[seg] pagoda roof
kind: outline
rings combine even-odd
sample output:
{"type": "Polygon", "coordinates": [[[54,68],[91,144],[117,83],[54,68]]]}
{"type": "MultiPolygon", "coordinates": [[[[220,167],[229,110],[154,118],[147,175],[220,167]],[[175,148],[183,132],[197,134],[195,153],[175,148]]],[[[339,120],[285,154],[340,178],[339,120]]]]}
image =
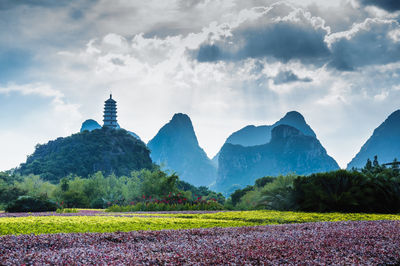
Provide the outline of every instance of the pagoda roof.
{"type": "Polygon", "coordinates": [[[116,101],[112,99],[112,94],[110,94],[110,98],[104,102],[108,103],[109,102],[116,103],[116,101]]]}

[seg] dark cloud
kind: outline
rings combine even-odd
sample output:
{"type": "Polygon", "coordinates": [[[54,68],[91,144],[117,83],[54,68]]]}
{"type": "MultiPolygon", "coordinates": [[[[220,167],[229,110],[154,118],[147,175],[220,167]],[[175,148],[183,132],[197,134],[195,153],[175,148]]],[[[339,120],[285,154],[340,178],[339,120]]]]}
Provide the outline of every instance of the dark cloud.
{"type": "Polygon", "coordinates": [[[380,8],[390,12],[394,12],[400,10],[400,1],[398,0],[360,0],[361,4],[366,5],[371,5],[376,6],[380,8]]]}
{"type": "Polygon", "coordinates": [[[312,79],[307,77],[305,78],[299,78],[296,74],[291,71],[280,71],[277,76],[275,76],[273,80],[276,85],[287,83],[298,82],[311,82],[312,80],[312,79]]]}
{"type": "MultiPolygon", "coordinates": [[[[298,16],[298,19],[288,19],[277,22],[273,18],[265,23],[257,21],[250,25],[245,23],[232,30],[230,36],[221,40],[202,44],[199,49],[193,52],[192,56],[200,62],[231,61],[237,61],[249,58],[274,58],[284,63],[293,60],[298,60],[304,64],[312,64],[316,66],[327,65],[332,68],[342,71],[352,71],[365,66],[374,65],[382,65],[400,61],[400,23],[394,20],[369,18],[360,23],[354,25],[349,30],[331,34],[323,27],[314,26],[319,24],[311,21],[306,17],[298,16]]],[[[283,73],[273,82],[277,84],[300,80],[289,73],[283,73]]]]}
{"type": "Polygon", "coordinates": [[[325,30],[313,28],[311,25],[303,25],[284,21],[272,24],[248,27],[243,26],[233,31],[231,37],[223,41],[220,41],[213,44],[204,44],[195,52],[196,59],[200,62],[210,62],[222,60],[240,60],[248,58],[252,58],[273,57],[283,62],[287,62],[293,59],[301,60],[304,63],[311,63],[315,64],[329,57],[330,52],[324,40],[326,34],[325,30]]]}
{"type": "Polygon", "coordinates": [[[368,19],[362,24],[358,26],[357,30],[348,33],[334,39],[331,46],[332,54],[332,59],[329,65],[339,70],[349,71],[354,70],[360,67],[371,65],[381,65],[400,61],[400,43],[391,36],[391,32],[399,29],[399,23],[392,21],[392,22],[368,19]]]}

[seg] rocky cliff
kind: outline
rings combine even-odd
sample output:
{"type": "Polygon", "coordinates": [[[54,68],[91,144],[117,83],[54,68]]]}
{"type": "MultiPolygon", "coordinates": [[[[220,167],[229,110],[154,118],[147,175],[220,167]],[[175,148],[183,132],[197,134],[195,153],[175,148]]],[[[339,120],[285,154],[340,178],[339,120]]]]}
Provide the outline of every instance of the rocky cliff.
{"type": "Polygon", "coordinates": [[[148,142],[148,146],[151,151],[151,157],[155,163],[160,164],[165,169],[177,172],[182,180],[197,186],[207,186],[214,182],[216,178],[216,170],[204,151],[199,145],[191,120],[187,115],[179,113],[174,115],[172,119],[167,124],[162,127],[154,138],[148,142]]]}
{"type": "Polygon", "coordinates": [[[231,193],[232,188],[243,187],[250,184],[253,184],[256,179],[265,176],[276,176],[282,174],[295,173],[300,175],[304,175],[319,172],[324,172],[339,169],[338,165],[334,159],[328,155],[326,151],[320,143],[314,136],[306,135],[299,130],[291,126],[285,125],[278,125],[272,129],[270,142],[266,144],[246,147],[245,146],[226,143],[221,150],[219,160],[218,177],[215,188],[219,191],[231,193]]]}

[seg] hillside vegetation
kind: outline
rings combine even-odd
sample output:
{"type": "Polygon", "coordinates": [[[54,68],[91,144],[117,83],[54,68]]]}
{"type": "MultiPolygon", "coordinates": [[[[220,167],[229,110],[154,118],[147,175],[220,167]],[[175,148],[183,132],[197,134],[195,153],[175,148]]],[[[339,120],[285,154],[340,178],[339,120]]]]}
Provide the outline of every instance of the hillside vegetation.
{"type": "Polygon", "coordinates": [[[56,182],[62,178],[71,174],[83,177],[86,177],[99,171],[107,175],[113,173],[118,176],[125,175],[129,175],[132,171],[144,169],[150,169],[153,165],[150,156],[150,152],[143,142],[133,137],[126,130],[115,130],[103,128],[89,132],[87,131],[63,138],[59,138],[42,145],[37,145],[33,154],[28,157],[26,163],[21,164],[16,173],[23,175],[28,175],[30,174],[39,175],[45,180],[56,182]]]}

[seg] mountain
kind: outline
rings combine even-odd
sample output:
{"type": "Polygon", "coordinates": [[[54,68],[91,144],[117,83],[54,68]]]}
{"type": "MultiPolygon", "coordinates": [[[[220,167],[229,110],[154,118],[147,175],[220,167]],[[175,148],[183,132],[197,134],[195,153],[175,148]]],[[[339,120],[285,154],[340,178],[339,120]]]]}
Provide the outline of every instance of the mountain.
{"type": "Polygon", "coordinates": [[[81,133],[86,130],[90,132],[91,131],[97,129],[101,129],[102,127],[98,122],[92,119],[85,120],[82,124],[80,131],[81,133]]]}
{"type": "Polygon", "coordinates": [[[276,176],[282,174],[295,173],[301,175],[305,175],[317,172],[324,172],[339,169],[339,167],[335,160],[328,155],[326,151],[320,143],[314,136],[306,135],[299,130],[291,126],[285,125],[278,125],[272,129],[270,142],[266,144],[246,147],[241,145],[226,143],[221,150],[219,160],[218,177],[215,188],[218,191],[231,193],[235,188],[243,187],[254,183],[256,179],[265,176],[276,176]]]}
{"type": "Polygon", "coordinates": [[[101,128],[96,130],[82,132],[63,138],[59,138],[42,145],[37,145],[33,154],[28,157],[26,163],[21,164],[16,172],[24,175],[33,174],[40,175],[44,180],[56,181],[70,174],[86,177],[98,171],[102,171],[104,174],[129,175],[132,171],[146,168],[150,169],[153,165],[150,156],[150,152],[143,142],[131,136],[127,131],[120,129],[101,128]]]}
{"type": "MultiPolygon", "coordinates": [[[[91,131],[97,129],[101,129],[102,127],[98,122],[92,119],[85,120],[82,124],[80,131],[81,133],[86,130],[89,131],[91,131]]],[[[127,131],[128,133],[134,137],[139,140],[141,140],[139,136],[133,132],[129,131],[127,131]]],[[[121,129],[118,123],[116,128],[121,129]]]]}
{"type": "Polygon", "coordinates": [[[199,145],[190,118],[185,114],[178,113],[174,115],[170,121],[160,129],[156,136],[148,142],[148,147],[151,151],[151,157],[154,162],[162,165],[164,169],[168,169],[177,172],[182,180],[197,186],[207,186],[214,182],[216,178],[216,170],[204,151],[199,145]]]}
{"type": "Polygon", "coordinates": [[[253,146],[258,145],[265,144],[269,142],[271,138],[271,133],[272,129],[279,125],[287,125],[291,126],[300,130],[303,134],[311,136],[316,137],[316,135],[309,125],[306,122],[303,116],[298,112],[294,111],[290,111],[282,118],[278,121],[272,125],[266,125],[258,126],[250,125],[243,128],[237,131],[232,134],[227,138],[226,143],[237,144],[244,146],[253,146]]]}
{"type": "MultiPolygon", "coordinates": [[[[279,125],[287,125],[291,126],[300,130],[303,134],[311,136],[316,137],[316,135],[309,125],[306,122],[303,116],[299,112],[295,111],[290,111],[282,118],[278,121],[272,125],[266,125],[258,126],[250,125],[243,128],[231,134],[227,139],[225,143],[238,144],[246,147],[265,144],[269,142],[271,138],[271,133],[272,129],[279,125]]],[[[212,160],[214,165],[218,166],[218,162],[219,152],[212,160]]]]}
{"type": "Polygon", "coordinates": [[[390,115],[379,127],[375,129],[372,135],[362,147],[360,151],[356,155],[347,166],[348,169],[354,168],[360,168],[364,167],[366,163],[368,158],[372,160],[376,154],[377,155],[380,163],[387,163],[392,162],[394,158],[400,159],[400,110],[397,110],[390,115]]]}

